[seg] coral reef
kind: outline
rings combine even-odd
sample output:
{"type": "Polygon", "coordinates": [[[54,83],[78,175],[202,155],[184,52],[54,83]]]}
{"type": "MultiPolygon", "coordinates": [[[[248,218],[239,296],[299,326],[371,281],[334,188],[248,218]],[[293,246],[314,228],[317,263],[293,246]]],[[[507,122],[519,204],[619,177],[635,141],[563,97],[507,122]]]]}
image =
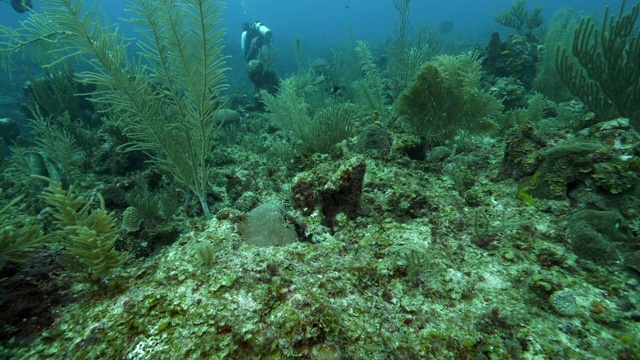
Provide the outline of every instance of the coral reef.
{"type": "Polygon", "coordinates": [[[263,90],[261,96],[268,112],[268,117],[274,125],[278,126],[292,136],[294,141],[298,141],[300,150],[303,154],[310,155],[316,153],[327,154],[335,152],[335,146],[352,134],[355,120],[360,116],[359,112],[354,105],[331,101],[325,104],[323,108],[317,110],[312,118],[309,114],[309,106],[305,100],[304,93],[310,90],[311,86],[299,86],[299,82],[304,80],[304,78],[291,77],[283,81],[280,92],[275,96],[263,90]]]}
{"type": "Polygon", "coordinates": [[[574,10],[566,8],[560,8],[553,16],[543,38],[542,44],[539,48],[540,60],[538,64],[538,70],[534,82],[534,86],[535,90],[542,93],[548,98],[554,101],[560,102],[572,100],[573,96],[558,74],[556,66],[556,58],[559,47],[569,47],[573,39],[573,35],[579,21],[579,17],[574,10]]]}
{"type": "Polygon", "coordinates": [[[483,68],[487,73],[500,79],[513,79],[524,86],[525,90],[531,90],[533,86],[535,77],[538,73],[538,66],[540,58],[540,48],[537,42],[533,41],[522,35],[511,35],[506,41],[502,41],[498,32],[493,33],[489,42],[483,53],[483,68]]]}
{"type": "MultiPolygon", "coordinates": [[[[15,29],[0,25],[0,54],[8,67],[48,76],[34,84],[31,100],[24,102],[26,119],[16,111],[10,115],[26,132],[14,138],[0,171],[0,359],[640,359],[640,299],[637,295],[640,276],[640,139],[631,118],[595,115],[593,106],[540,88],[540,82],[559,77],[550,70],[550,44],[568,45],[560,27],[570,30],[575,13],[564,14],[542,46],[536,37],[539,13],[517,0],[502,21],[520,31],[504,41],[492,34],[483,63],[476,47],[450,26],[411,28],[409,0],[393,1],[400,17],[391,40],[365,43],[354,38],[332,50],[296,42],[297,59],[276,65],[293,73],[255,98],[243,59],[224,55],[220,2],[200,0],[127,0],[133,26],[139,30],[140,61],[129,58],[128,26],[115,30],[99,6],[78,0],[46,0],[15,29]],[[306,53],[333,60],[307,62],[306,53]],[[64,185],[31,172],[69,182],[64,185]],[[533,81],[536,70],[547,73],[533,81]]],[[[0,72],[0,103],[9,104],[30,76],[15,71],[16,81],[0,72]]]]}

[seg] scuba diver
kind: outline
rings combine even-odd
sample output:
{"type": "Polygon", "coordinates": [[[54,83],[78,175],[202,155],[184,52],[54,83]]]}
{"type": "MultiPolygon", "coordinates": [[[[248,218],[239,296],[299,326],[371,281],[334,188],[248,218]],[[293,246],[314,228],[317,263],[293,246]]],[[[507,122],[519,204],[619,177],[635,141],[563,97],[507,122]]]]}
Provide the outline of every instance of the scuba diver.
{"type": "Polygon", "coordinates": [[[242,52],[245,59],[248,63],[246,68],[249,78],[252,82],[258,91],[263,89],[272,94],[276,94],[280,81],[275,71],[269,68],[270,63],[274,58],[271,48],[273,41],[273,34],[270,29],[257,20],[253,23],[246,22],[242,24],[241,45],[242,52]]]}
{"type": "Polygon", "coordinates": [[[19,13],[23,13],[33,9],[32,0],[11,0],[10,3],[14,10],[19,13]]]}
{"type": "Polygon", "coordinates": [[[242,24],[241,47],[246,61],[259,60],[261,54],[263,50],[268,51],[273,42],[273,34],[270,29],[257,20],[253,23],[246,22],[242,24]]]}

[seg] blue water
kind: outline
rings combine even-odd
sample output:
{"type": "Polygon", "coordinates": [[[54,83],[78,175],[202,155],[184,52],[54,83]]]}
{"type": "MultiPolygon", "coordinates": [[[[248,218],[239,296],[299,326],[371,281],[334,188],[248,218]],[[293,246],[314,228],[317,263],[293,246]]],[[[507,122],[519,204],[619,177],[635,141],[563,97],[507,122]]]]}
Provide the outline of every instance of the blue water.
{"type": "MultiPolygon", "coordinates": [[[[279,43],[291,42],[298,38],[307,43],[334,45],[336,41],[350,39],[350,27],[357,39],[365,39],[373,42],[392,35],[393,31],[393,21],[398,16],[391,0],[232,0],[226,2],[227,6],[224,16],[230,38],[238,37],[240,32],[240,24],[244,21],[260,20],[272,29],[279,43]]],[[[489,33],[493,31],[503,29],[493,20],[492,15],[509,7],[511,0],[413,0],[411,6],[411,19],[414,24],[423,23],[436,24],[446,20],[453,20],[456,32],[463,36],[473,37],[479,33],[489,33]]],[[[622,1],[551,0],[531,1],[527,2],[530,8],[539,5],[544,6],[544,16],[548,20],[556,10],[562,7],[571,7],[583,11],[585,15],[601,12],[608,5],[617,12],[622,1]]],[[[115,22],[119,18],[129,16],[124,12],[125,2],[121,0],[104,1],[104,10],[115,22]]],[[[18,14],[13,12],[8,3],[0,2],[0,9],[3,13],[0,24],[5,25],[17,24],[19,20],[26,18],[26,14],[18,14]]],[[[627,8],[635,3],[628,0],[627,8]]],[[[34,5],[37,11],[38,1],[34,0],[34,5]]],[[[93,1],[87,0],[88,5],[93,1]]]]}
{"type": "MultiPolygon", "coordinates": [[[[366,40],[374,45],[392,36],[394,31],[394,21],[398,16],[392,0],[231,0],[226,3],[224,19],[227,30],[225,51],[231,58],[229,62],[232,70],[242,63],[239,42],[241,22],[260,20],[275,33],[275,48],[279,56],[276,68],[280,72],[289,73],[295,71],[295,40],[300,39],[304,51],[303,55],[310,61],[316,57],[331,55],[330,49],[337,49],[340,44],[351,44],[352,40],[366,40]]],[[[454,30],[452,34],[456,39],[483,46],[488,42],[489,35],[496,30],[508,35],[510,29],[501,26],[493,20],[493,15],[510,6],[512,0],[413,0],[411,6],[411,21],[414,26],[421,24],[437,24],[449,20],[454,22],[454,30]]],[[[543,5],[545,20],[549,21],[554,12],[563,6],[580,10],[585,15],[594,15],[600,19],[605,6],[610,6],[615,14],[623,1],[548,0],[536,1],[527,1],[530,10],[536,5],[543,5]]],[[[121,0],[104,1],[104,13],[114,22],[118,22],[122,30],[130,34],[135,34],[131,26],[120,19],[131,17],[123,10],[127,4],[121,0]]],[[[3,12],[0,25],[16,25],[28,15],[14,13],[8,3],[0,2],[0,8],[3,12]]],[[[636,2],[628,1],[627,9],[636,2]]],[[[36,11],[40,5],[34,0],[36,11]]]]}
{"type": "MultiPolygon", "coordinates": [[[[374,38],[388,35],[392,32],[393,18],[397,15],[392,0],[232,0],[226,2],[227,6],[225,17],[230,30],[238,30],[240,22],[258,19],[269,24],[280,33],[310,38],[333,39],[344,36],[349,25],[353,26],[357,35],[374,38]]],[[[479,29],[485,29],[494,25],[491,15],[509,7],[511,0],[412,0],[412,21],[417,22],[437,23],[446,20],[453,20],[460,31],[468,35],[479,29]]],[[[560,7],[570,7],[582,10],[587,14],[600,11],[607,5],[618,11],[621,0],[608,1],[558,0],[530,1],[528,6],[543,5],[547,19],[560,7]]],[[[114,16],[124,16],[122,9],[126,6],[123,0],[109,0],[103,5],[106,12],[114,16]]],[[[3,14],[1,24],[14,23],[25,15],[15,14],[7,3],[0,3],[3,14]]],[[[634,1],[627,1],[627,7],[633,5],[634,1]]],[[[38,9],[38,1],[34,0],[34,7],[38,9]]]]}
{"type": "MultiPolygon", "coordinates": [[[[294,37],[300,37],[304,40],[311,42],[330,43],[340,39],[348,38],[348,27],[352,27],[357,38],[375,41],[393,34],[393,20],[398,17],[392,0],[330,0],[326,1],[304,0],[235,0],[228,3],[227,18],[229,24],[239,24],[242,21],[259,19],[268,25],[286,41],[294,37]]],[[[415,25],[419,23],[437,24],[446,20],[452,20],[458,32],[465,36],[472,36],[478,32],[487,33],[501,28],[493,19],[492,15],[510,7],[511,0],[413,0],[411,4],[411,19],[415,25]]],[[[587,14],[594,12],[601,12],[607,4],[617,11],[622,1],[547,0],[543,1],[530,1],[528,2],[530,9],[537,5],[544,5],[544,17],[549,20],[553,13],[562,7],[571,7],[582,10],[587,14]]]]}

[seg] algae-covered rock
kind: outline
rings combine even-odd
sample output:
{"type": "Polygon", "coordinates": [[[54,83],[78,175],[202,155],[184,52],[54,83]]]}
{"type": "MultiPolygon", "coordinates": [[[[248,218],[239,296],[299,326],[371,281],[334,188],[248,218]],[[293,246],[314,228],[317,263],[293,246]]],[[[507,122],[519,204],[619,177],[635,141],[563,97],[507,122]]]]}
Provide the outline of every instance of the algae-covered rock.
{"type": "Polygon", "coordinates": [[[577,302],[574,293],[571,289],[563,289],[555,292],[549,297],[549,302],[555,311],[559,314],[563,316],[572,317],[577,314],[577,302]]]}
{"type": "Polygon", "coordinates": [[[597,194],[602,197],[619,194],[633,189],[639,180],[640,159],[636,150],[640,142],[640,137],[629,124],[628,119],[620,118],[597,124],[582,130],[574,140],[561,141],[551,147],[553,139],[547,140],[541,134],[537,134],[531,124],[524,124],[507,134],[505,154],[500,175],[524,179],[520,183],[520,189],[523,194],[540,199],[565,200],[573,189],[581,188],[582,199],[578,196],[572,196],[579,201],[597,194]],[[596,191],[605,189],[607,193],[596,191]]]}
{"type": "Polygon", "coordinates": [[[448,157],[453,153],[453,150],[448,147],[444,146],[436,146],[428,153],[426,161],[431,162],[441,162],[448,157]]]}
{"type": "Polygon", "coordinates": [[[630,124],[629,119],[625,118],[619,118],[597,124],[587,129],[583,130],[589,136],[593,136],[601,143],[605,145],[603,151],[596,154],[597,162],[593,168],[594,171],[591,177],[595,185],[609,191],[612,194],[618,194],[632,189],[638,181],[638,177],[640,165],[639,154],[637,150],[640,143],[640,137],[630,124]]]}
{"type": "Polygon", "coordinates": [[[620,258],[616,244],[625,243],[631,238],[631,233],[628,222],[616,211],[581,210],[567,217],[565,235],[573,247],[574,252],[581,258],[603,264],[616,261],[620,258]]]}
{"type": "Polygon", "coordinates": [[[532,124],[527,121],[512,129],[506,134],[505,141],[506,145],[505,147],[503,161],[501,165],[499,177],[512,177],[517,179],[531,175],[535,172],[537,167],[536,156],[537,151],[547,146],[547,141],[540,135],[536,133],[532,124]]]}
{"type": "Polygon", "coordinates": [[[247,64],[246,69],[249,78],[256,88],[258,90],[265,90],[271,94],[275,94],[278,90],[280,84],[280,80],[278,76],[274,70],[270,68],[261,61],[257,60],[252,60],[247,64]]]}
{"type": "Polygon", "coordinates": [[[527,192],[535,197],[543,199],[552,199],[561,200],[566,198],[567,184],[584,179],[591,170],[594,160],[592,156],[594,152],[600,149],[600,145],[584,142],[577,143],[559,145],[539,153],[544,160],[536,173],[530,181],[530,186],[527,192]]]}
{"type": "Polygon", "coordinates": [[[310,67],[312,68],[314,72],[321,74],[322,74],[326,73],[329,69],[333,65],[326,60],[327,59],[320,58],[316,58],[310,63],[310,67]]]}
{"type": "Polygon", "coordinates": [[[285,245],[293,243],[297,241],[297,235],[296,231],[285,223],[285,212],[278,204],[266,203],[255,208],[248,213],[247,219],[238,225],[239,232],[243,237],[247,243],[258,246],[270,246],[285,245]]]}
{"type": "Polygon", "coordinates": [[[234,110],[230,109],[219,109],[215,115],[215,120],[216,124],[223,125],[238,125],[240,122],[240,116],[238,112],[234,110]]]}
{"type": "Polygon", "coordinates": [[[392,138],[388,130],[382,126],[377,124],[371,124],[364,129],[362,133],[358,137],[358,141],[357,146],[359,151],[374,157],[383,157],[390,153],[392,142],[392,138]]]}
{"type": "Polygon", "coordinates": [[[625,266],[629,267],[640,273],[640,250],[637,250],[625,256],[624,262],[625,266]]]}
{"type": "Polygon", "coordinates": [[[325,218],[324,220],[327,225],[331,226],[337,213],[343,212],[350,218],[355,218],[358,212],[360,195],[362,191],[364,177],[366,170],[366,164],[363,158],[357,157],[349,160],[343,164],[322,164],[311,170],[297,175],[293,181],[291,188],[293,205],[305,215],[310,215],[315,209],[320,209],[325,218]]]}

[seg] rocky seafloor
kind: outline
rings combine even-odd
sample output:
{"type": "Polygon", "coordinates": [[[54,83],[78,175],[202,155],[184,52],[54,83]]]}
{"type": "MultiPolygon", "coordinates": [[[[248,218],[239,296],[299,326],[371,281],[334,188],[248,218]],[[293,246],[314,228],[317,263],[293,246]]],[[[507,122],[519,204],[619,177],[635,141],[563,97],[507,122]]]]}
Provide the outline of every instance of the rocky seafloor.
{"type": "MultiPolygon", "coordinates": [[[[258,146],[250,151],[236,144],[215,150],[219,165],[214,176],[220,205],[212,218],[178,216],[172,221],[176,239],[128,262],[100,285],[80,281],[58,265],[59,249],[52,245],[26,263],[3,269],[3,312],[15,307],[14,323],[4,325],[0,357],[22,359],[429,359],[636,359],[640,357],[640,311],[637,234],[640,230],[637,183],[640,138],[625,119],[617,119],[576,130],[566,129],[539,134],[526,123],[512,129],[501,141],[486,137],[475,138],[461,150],[450,149],[437,156],[432,148],[423,159],[410,159],[399,135],[386,155],[359,151],[357,136],[345,143],[337,156],[312,156],[301,165],[258,146]],[[256,225],[281,236],[295,230],[299,239],[272,246],[245,242],[251,209],[266,202],[282,209],[282,219],[256,225]],[[16,289],[38,289],[24,294],[16,289]]],[[[102,193],[114,192],[126,178],[103,180],[102,193]]],[[[144,224],[128,241],[137,241],[155,225],[144,224]]]]}

